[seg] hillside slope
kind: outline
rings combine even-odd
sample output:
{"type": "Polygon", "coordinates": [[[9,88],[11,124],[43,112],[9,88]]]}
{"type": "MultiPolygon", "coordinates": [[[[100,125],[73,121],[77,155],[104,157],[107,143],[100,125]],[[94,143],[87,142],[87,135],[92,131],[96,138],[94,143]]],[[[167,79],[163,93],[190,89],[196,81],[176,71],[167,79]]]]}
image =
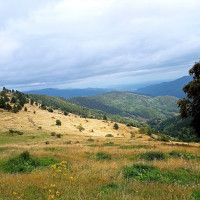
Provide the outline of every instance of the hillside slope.
{"type": "Polygon", "coordinates": [[[153,97],[160,96],[166,96],[164,95],[173,96],[179,98],[184,98],[185,96],[185,94],[182,89],[184,86],[185,85],[193,79],[189,76],[185,76],[183,77],[178,79],[170,82],[165,82],[158,84],[153,85],[138,89],[137,91],[136,89],[136,93],[149,95],[153,97]]]}
{"type": "Polygon", "coordinates": [[[166,118],[175,115],[178,111],[177,102],[178,98],[168,96],[152,98],[148,96],[140,95],[132,93],[124,92],[110,92],[112,93],[102,94],[98,95],[89,97],[79,97],[68,99],[69,102],[92,109],[95,109],[112,114],[116,114],[125,117],[129,117],[136,120],[143,121],[154,118],[166,118]]]}
{"type": "MultiPolygon", "coordinates": [[[[95,119],[82,118],[78,115],[70,114],[66,116],[61,112],[55,109],[53,113],[51,113],[46,110],[41,110],[38,106],[27,104],[25,104],[27,111],[22,110],[17,113],[13,113],[2,109],[0,109],[0,132],[4,132],[10,130],[15,130],[35,133],[36,131],[38,134],[46,132],[47,133],[54,132],[59,133],[63,135],[72,135],[97,136],[104,136],[108,134],[111,134],[116,137],[130,137],[130,131],[136,131],[137,133],[137,128],[131,127],[127,127],[126,125],[118,123],[120,129],[116,130],[113,127],[114,123],[108,121],[104,121],[95,119]],[[61,120],[61,126],[56,125],[56,120],[61,120]],[[85,129],[80,132],[78,128],[79,124],[85,129]]],[[[31,141],[31,138],[34,142],[34,138],[29,137],[31,141]]]]}

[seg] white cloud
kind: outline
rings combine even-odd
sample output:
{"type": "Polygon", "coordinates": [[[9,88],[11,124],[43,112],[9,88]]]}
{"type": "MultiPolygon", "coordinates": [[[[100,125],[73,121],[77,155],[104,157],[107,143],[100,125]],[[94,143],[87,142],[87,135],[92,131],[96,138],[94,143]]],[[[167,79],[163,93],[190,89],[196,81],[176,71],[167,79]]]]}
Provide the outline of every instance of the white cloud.
{"type": "Polygon", "coordinates": [[[188,64],[198,60],[200,47],[200,33],[199,10],[200,2],[197,0],[171,0],[165,1],[155,0],[151,1],[145,0],[53,0],[37,0],[31,3],[24,0],[19,0],[18,4],[10,0],[3,1],[0,7],[0,11],[4,11],[0,16],[0,50],[0,78],[3,82],[2,85],[19,85],[28,84],[36,87],[35,83],[45,83],[44,86],[53,85],[62,85],[66,87],[72,85],[80,86],[83,81],[87,87],[92,83],[98,86],[105,85],[111,85],[123,83],[131,83],[131,79],[138,82],[142,81],[135,72],[142,71],[146,71],[145,76],[145,80],[159,79],[160,75],[164,79],[175,78],[186,73],[189,68],[188,64]],[[107,78],[107,76],[112,77],[109,82],[107,78]],[[158,71],[154,75],[154,69],[158,71]],[[184,66],[181,70],[179,66],[184,66]],[[96,81],[98,76],[100,81],[96,81]]]}

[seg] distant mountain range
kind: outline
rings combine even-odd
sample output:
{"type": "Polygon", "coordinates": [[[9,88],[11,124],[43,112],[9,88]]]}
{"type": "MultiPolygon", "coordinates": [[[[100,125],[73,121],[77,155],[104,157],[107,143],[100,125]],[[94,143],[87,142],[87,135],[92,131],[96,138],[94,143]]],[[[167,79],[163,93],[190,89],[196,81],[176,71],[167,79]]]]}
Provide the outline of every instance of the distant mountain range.
{"type": "Polygon", "coordinates": [[[165,82],[158,84],[153,85],[144,87],[144,88],[139,89],[135,91],[136,93],[148,95],[153,97],[160,96],[166,96],[164,95],[173,96],[179,98],[183,98],[186,96],[182,89],[183,89],[184,85],[188,84],[188,82],[192,81],[192,77],[188,76],[185,76],[170,82],[165,82]]]}
{"type": "Polygon", "coordinates": [[[47,89],[36,90],[26,91],[22,93],[29,94],[37,94],[51,96],[67,98],[76,97],[87,96],[91,96],[96,95],[113,91],[112,89],[93,88],[79,89],[61,89],[45,88],[47,89]]]}
{"type": "Polygon", "coordinates": [[[123,117],[128,117],[134,119],[138,121],[145,121],[150,119],[157,118],[164,119],[173,116],[178,113],[177,98],[169,96],[161,96],[153,98],[152,97],[128,92],[110,92],[110,93],[93,96],[83,97],[77,97],[68,99],[68,102],[91,109],[93,109],[112,114],[119,115],[123,117]]]}

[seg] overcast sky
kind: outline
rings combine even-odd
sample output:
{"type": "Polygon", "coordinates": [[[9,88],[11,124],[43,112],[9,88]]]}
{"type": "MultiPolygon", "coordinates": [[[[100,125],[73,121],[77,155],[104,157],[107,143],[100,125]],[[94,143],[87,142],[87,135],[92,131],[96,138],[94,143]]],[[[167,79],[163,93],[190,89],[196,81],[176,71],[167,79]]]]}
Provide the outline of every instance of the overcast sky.
{"type": "Polygon", "coordinates": [[[135,84],[143,82],[151,82],[165,80],[172,80],[188,74],[188,71],[195,62],[200,60],[200,0],[100,0],[35,0],[31,1],[25,0],[0,0],[0,86],[6,86],[10,88],[25,90],[32,89],[53,87],[54,88],[112,87],[123,84],[135,84]]]}

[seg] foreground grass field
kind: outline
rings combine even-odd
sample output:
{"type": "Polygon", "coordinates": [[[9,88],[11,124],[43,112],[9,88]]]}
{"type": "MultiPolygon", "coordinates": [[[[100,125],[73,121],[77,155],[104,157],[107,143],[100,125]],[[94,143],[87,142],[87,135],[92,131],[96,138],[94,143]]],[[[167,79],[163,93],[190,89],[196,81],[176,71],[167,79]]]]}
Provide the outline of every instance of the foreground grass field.
{"type": "Polygon", "coordinates": [[[170,200],[195,200],[200,199],[200,145],[193,143],[189,145],[180,143],[166,143],[153,140],[147,136],[138,134],[136,128],[132,128],[119,124],[119,130],[113,130],[113,123],[87,119],[83,119],[73,115],[67,116],[57,113],[52,113],[40,110],[34,107],[28,107],[28,112],[22,111],[18,114],[4,112],[0,112],[0,178],[0,199],[5,200],[23,199],[26,200],[45,200],[49,199],[76,200],[136,200],[170,200]],[[56,119],[62,120],[62,126],[55,126],[56,119]],[[76,127],[81,124],[86,129],[81,132],[76,127]],[[136,136],[131,138],[130,132],[134,132],[136,136]],[[104,137],[110,134],[115,137],[104,137]],[[32,113],[36,110],[36,114],[32,113]]]}

